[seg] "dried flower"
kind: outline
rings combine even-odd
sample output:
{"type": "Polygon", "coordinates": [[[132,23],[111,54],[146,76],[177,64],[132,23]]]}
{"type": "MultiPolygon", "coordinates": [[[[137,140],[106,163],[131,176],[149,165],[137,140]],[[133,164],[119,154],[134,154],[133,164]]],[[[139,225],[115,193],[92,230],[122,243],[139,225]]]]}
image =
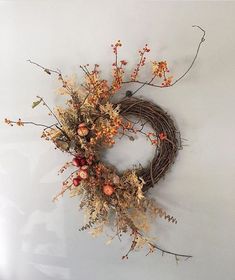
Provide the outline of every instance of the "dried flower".
{"type": "Polygon", "coordinates": [[[78,171],[78,176],[82,179],[87,179],[88,177],[88,172],[85,170],[82,169],[78,171]]]}
{"type": "Polygon", "coordinates": [[[108,184],[107,184],[103,186],[103,190],[104,194],[108,195],[106,196],[110,196],[114,193],[114,189],[112,185],[108,184]]]}

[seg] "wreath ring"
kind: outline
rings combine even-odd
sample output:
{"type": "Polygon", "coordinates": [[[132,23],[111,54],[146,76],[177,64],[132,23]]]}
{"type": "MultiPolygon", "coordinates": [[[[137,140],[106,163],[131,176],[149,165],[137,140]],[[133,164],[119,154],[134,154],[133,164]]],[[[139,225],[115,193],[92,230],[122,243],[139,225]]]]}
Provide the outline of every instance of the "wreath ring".
{"type": "Polygon", "coordinates": [[[123,116],[131,116],[140,117],[146,120],[151,126],[155,132],[156,135],[160,135],[162,133],[167,136],[160,146],[157,146],[154,156],[149,166],[138,171],[138,176],[143,178],[145,182],[143,187],[143,191],[148,191],[152,187],[163,177],[174,162],[178,151],[181,146],[180,135],[173,120],[166,111],[159,106],[149,101],[136,98],[133,97],[129,98],[128,97],[120,101],[120,114],[123,116]]]}

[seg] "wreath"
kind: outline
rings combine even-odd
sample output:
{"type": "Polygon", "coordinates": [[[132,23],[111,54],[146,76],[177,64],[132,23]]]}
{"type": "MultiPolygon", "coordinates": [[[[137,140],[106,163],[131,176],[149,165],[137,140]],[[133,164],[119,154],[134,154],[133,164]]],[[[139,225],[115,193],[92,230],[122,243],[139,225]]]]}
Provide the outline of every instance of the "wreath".
{"type": "Polygon", "coordinates": [[[80,84],[73,78],[64,77],[60,71],[46,68],[30,60],[29,62],[41,68],[49,75],[54,74],[58,75],[58,79],[61,84],[58,93],[67,96],[65,107],[56,107],[52,110],[43,98],[38,96],[36,101],[32,103],[33,108],[41,104],[48,109],[55,122],[49,125],[20,120],[14,121],[5,118],[6,123],[12,126],[16,123],[19,127],[29,124],[43,127],[42,138],[53,142],[58,149],[71,155],[71,160],[62,167],[59,172],[63,173],[72,167],[72,171],[64,182],[60,191],[53,199],[54,202],[66,192],[72,197],[81,196],[80,207],[84,212],[86,223],[78,230],[83,231],[89,229],[92,235],[96,236],[103,232],[106,227],[113,228],[114,234],[108,239],[109,244],[115,236],[121,240],[123,233],[128,233],[132,239],[129,250],[122,258],[127,259],[130,251],[147,246],[149,254],[156,250],[175,256],[177,261],[180,257],[190,259],[191,255],[180,254],[164,250],[155,243],[153,238],[148,236],[151,221],[158,216],[176,224],[177,220],[158,205],[155,200],[147,195],[147,191],[157,183],[166,173],[174,162],[178,151],[181,147],[180,134],[174,122],[169,114],[159,106],[145,99],[135,98],[135,94],[145,86],[161,88],[171,87],[182,79],[191,69],[197,57],[202,43],[205,39],[205,32],[201,27],[197,26],[203,32],[193,60],[188,69],[178,79],[173,80],[166,61],[151,61],[152,73],[150,80],[145,82],[140,80],[140,72],[146,63],[146,57],[150,50],[147,44],[139,52],[139,61],[130,75],[126,73],[127,60],[119,60],[119,50],[123,44],[119,41],[111,45],[114,56],[114,61],[112,65],[112,79],[111,83],[102,78],[97,64],[91,69],[89,65],[79,66],[84,73],[84,81],[80,84]],[[115,167],[102,161],[102,154],[104,149],[111,148],[115,143],[116,137],[128,137],[132,142],[139,134],[143,134],[156,149],[153,158],[148,167],[136,166],[121,173],[115,167]],[[124,97],[115,102],[113,97],[123,91],[123,86],[137,84],[138,88],[133,91],[127,90],[124,97]],[[145,123],[151,124],[153,131],[146,131],[145,123]]]}

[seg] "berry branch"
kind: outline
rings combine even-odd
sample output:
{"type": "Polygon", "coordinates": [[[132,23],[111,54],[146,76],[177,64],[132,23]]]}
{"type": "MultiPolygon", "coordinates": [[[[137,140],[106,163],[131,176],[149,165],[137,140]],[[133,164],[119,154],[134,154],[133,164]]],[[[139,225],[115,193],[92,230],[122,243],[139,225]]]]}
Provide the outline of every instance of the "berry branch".
{"type": "MultiPolygon", "coordinates": [[[[171,84],[169,80],[169,83],[160,85],[158,84],[152,83],[156,76],[153,76],[150,81],[145,81],[145,82],[138,80],[134,80],[124,81],[123,84],[135,83],[140,84],[142,85],[134,91],[131,96],[132,96],[146,85],[159,88],[163,88],[170,87],[174,85],[184,78],[194,65],[197,58],[202,44],[205,40],[205,37],[206,33],[204,29],[197,25],[193,25],[192,27],[194,27],[199,28],[202,32],[203,34],[198,45],[195,55],[190,65],[186,71],[178,78],[172,83],[171,84]]],[[[165,71],[164,74],[165,76],[165,71]]],[[[166,77],[165,78],[166,80],[166,77]]]]}

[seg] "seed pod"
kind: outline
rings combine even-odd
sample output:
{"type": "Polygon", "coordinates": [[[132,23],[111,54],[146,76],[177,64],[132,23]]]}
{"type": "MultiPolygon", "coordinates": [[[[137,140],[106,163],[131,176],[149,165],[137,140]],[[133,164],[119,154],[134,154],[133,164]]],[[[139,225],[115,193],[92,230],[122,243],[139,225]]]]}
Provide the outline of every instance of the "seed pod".
{"type": "Polygon", "coordinates": [[[75,158],[72,160],[72,164],[77,167],[81,166],[80,165],[80,160],[77,158],[75,158]]]}
{"type": "Polygon", "coordinates": [[[74,186],[78,186],[80,184],[81,178],[79,177],[75,178],[74,177],[73,182],[74,186]]]}
{"type": "Polygon", "coordinates": [[[82,124],[79,124],[77,131],[78,135],[81,137],[85,137],[89,132],[88,128],[87,128],[85,123],[80,123],[82,124]]]}

